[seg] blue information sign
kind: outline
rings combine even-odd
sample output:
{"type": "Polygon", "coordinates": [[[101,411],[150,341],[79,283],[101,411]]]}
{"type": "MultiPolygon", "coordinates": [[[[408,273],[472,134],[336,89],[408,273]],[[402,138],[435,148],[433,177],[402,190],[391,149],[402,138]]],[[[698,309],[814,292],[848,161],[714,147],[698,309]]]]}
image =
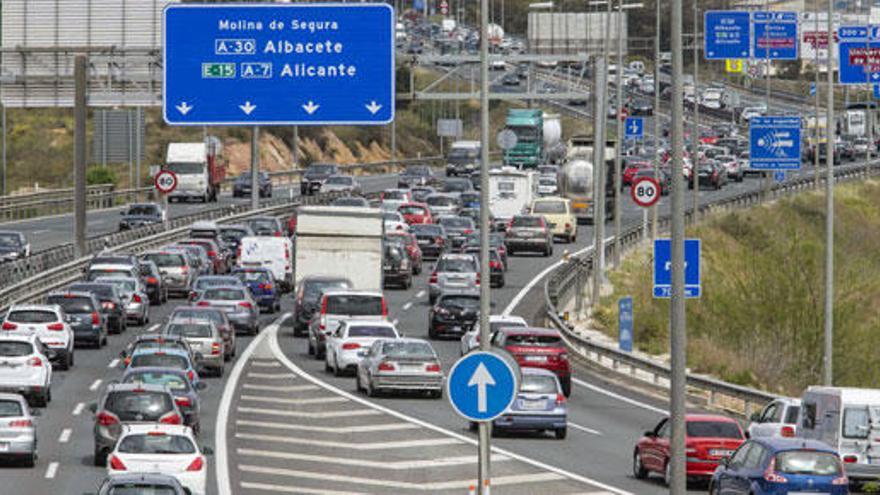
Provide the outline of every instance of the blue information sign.
{"type": "Polygon", "coordinates": [[[706,59],[710,60],[748,58],[750,54],[750,16],[748,11],[706,11],[704,17],[705,34],[704,47],[706,59]]]}
{"type": "Polygon", "coordinates": [[[796,12],[754,12],[752,18],[754,26],[753,49],[753,57],[758,59],[785,60],[796,60],[798,56],[799,39],[798,34],[798,16],[796,12]]]}
{"type": "MultiPolygon", "coordinates": [[[[671,255],[671,239],[656,239],[654,245],[654,273],[653,294],[655,298],[670,298],[672,290],[671,255]]],[[[700,266],[701,244],[699,239],[685,239],[685,297],[690,298],[699,298],[701,294],[701,281],[700,266]]]]}
{"type": "Polygon", "coordinates": [[[395,15],[389,4],[352,4],[169,5],[164,12],[164,119],[170,125],[265,125],[382,124],[392,121],[394,116],[394,43],[395,15]]]}
{"type": "Polygon", "coordinates": [[[766,116],[762,117],[754,117],[749,121],[750,147],[750,167],[754,170],[784,170],[799,169],[801,164],[801,121],[800,117],[775,116],[766,116]]]}
{"type": "Polygon", "coordinates": [[[839,73],[839,84],[855,84],[880,83],[880,26],[843,26],[838,29],[839,73]]]}
{"type": "Polygon", "coordinates": [[[643,138],[644,134],[644,119],[640,117],[627,117],[625,120],[625,139],[638,139],[643,138]]]}
{"type": "Polygon", "coordinates": [[[785,170],[778,170],[774,172],[774,181],[778,183],[780,183],[784,182],[786,177],[786,173],[785,170]]]}
{"type": "Polygon", "coordinates": [[[477,351],[467,354],[455,363],[449,373],[447,381],[447,396],[450,403],[459,415],[470,421],[491,421],[506,411],[512,404],[519,390],[517,371],[504,359],[493,353],[477,351]]]}
{"type": "Polygon", "coordinates": [[[619,350],[627,352],[632,352],[633,344],[633,302],[632,297],[627,296],[619,299],[619,350]]]}

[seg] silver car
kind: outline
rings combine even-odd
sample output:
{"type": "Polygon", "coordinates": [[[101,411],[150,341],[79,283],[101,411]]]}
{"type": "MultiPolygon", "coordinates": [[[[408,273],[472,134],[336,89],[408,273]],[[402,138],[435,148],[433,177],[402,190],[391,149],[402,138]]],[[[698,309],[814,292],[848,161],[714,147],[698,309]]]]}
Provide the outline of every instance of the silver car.
{"type": "Polygon", "coordinates": [[[209,370],[217,377],[222,377],[224,371],[225,353],[223,336],[211,320],[204,318],[180,318],[170,321],[162,330],[162,334],[168,336],[179,336],[185,339],[200,358],[199,363],[203,368],[209,370]]]}
{"type": "Polygon", "coordinates": [[[173,293],[181,297],[187,297],[193,280],[196,275],[195,271],[190,265],[188,257],[182,252],[175,250],[158,250],[146,252],[139,257],[142,259],[151,261],[156,264],[162,277],[163,283],[168,290],[169,294],[173,293]]]}
{"type": "Polygon", "coordinates": [[[37,438],[35,414],[31,410],[25,399],[20,394],[0,393],[0,457],[21,461],[28,467],[33,467],[37,457],[37,438]]]}
{"type": "Polygon", "coordinates": [[[225,311],[229,320],[235,329],[245,331],[254,335],[258,334],[259,326],[258,318],[259,312],[257,304],[252,297],[248,289],[237,286],[226,286],[222,287],[211,287],[202,292],[195,302],[198,306],[209,306],[221,308],[225,311]]]}
{"type": "Polygon", "coordinates": [[[126,318],[130,321],[134,321],[139,325],[146,325],[149,321],[150,301],[146,288],[141,280],[136,278],[110,277],[100,277],[95,280],[96,283],[105,283],[114,285],[121,296],[125,310],[126,318]]]}
{"type": "Polygon", "coordinates": [[[471,293],[478,290],[480,282],[479,265],[476,257],[471,254],[456,254],[448,253],[442,255],[435,266],[429,280],[429,301],[433,305],[441,293],[471,293]]]}
{"type": "Polygon", "coordinates": [[[194,280],[189,296],[189,300],[192,301],[198,299],[201,293],[208,288],[212,287],[229,286],[235,286],[246,287],[239,277],[228,275],[202,275],[194,280]]]}
{"type": "Polygon", "coordinates": [[[401,339],[384,339],[374,342],[370,348],[361,352],[362,359],[358,364],[356,382],[357,389],[370,396],[389,391],[426,393],[435,398],[441,398],[444,381],[444,376],[438,356],[430,343],[421,339],[403,338],[401,339]]]}
{"type": "Polygon", "coordinates": [[[436,194],[432,194],[425,198],[425,201],[433,217],[436,217],[446,215],[456,215],[460,207],[459,200],[455,195],[443,193],[438,193],[436,194]]]}
{"type": "Polygon", "coordinates": [[[354,195],[358,195],[361,194],[361,187],[357,180],[354,177],[345,175],[332,175],[324,183],[322,187],[322,192],[329,192],[346,193],[354,195]]]}

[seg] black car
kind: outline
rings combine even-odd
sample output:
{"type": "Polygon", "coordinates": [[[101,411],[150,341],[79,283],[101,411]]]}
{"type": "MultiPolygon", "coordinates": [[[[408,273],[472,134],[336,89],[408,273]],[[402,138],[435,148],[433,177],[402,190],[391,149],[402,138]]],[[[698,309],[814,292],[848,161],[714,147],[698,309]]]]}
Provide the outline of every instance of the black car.
{"type": "Polygon", "coordinates": [[[242,238],[255,235],[254,231],[248,225],[240,224],[225,225],[218,225],[219,231],[219,238],[223,241],[225,245],[229,247],[232,254],[236,253],[242,238]]]}
{"type": "Polygon", "coordinates": [[[475,190],[471,181],[469,178],[447,178],[443,181],[442,192],[447,193],[463,193],[473,191],[475,190]]]}
{"type": "MultiPolygon", "coordinates": [[[[489,237],[489,243],[490,249],[497,251],[503,265],[504,270],[506,271],[508,262],[507,250],[505,244],[505,237],[502,233],[490,232],[489,237]]],[[[480,232],[476,231],[466,237],[462,249],[465,252],[469,252],[474,248],[480,248],[480,232]]]]}
{"type": "Polygon", "coordinates": [[[67,322],[73,331],[75,345],[80,346],[87,342],[99,349],[106,345],[108,331],[105,317],[101,313],[101,304],[94,294],[87,292],[70,292],[49,293],[46,303],[60,306],[67,317],[67,322]]]}
{"type": "Polygon", "coordinates": [[[398,177],[398,188],[411,188],[417,186],[426,186],[434,183],[436,179],[435,179],[433,171],[428,165],[413,165],[406,168],[398,177]]]}
{"type": "Polygon", "coordinates": [[[653,168],[646,168],[638,171],[634,174],[632,180],[633,184],[644,178],[652,178],[659,184],[661,192],[661,196],[667,195],[671,192],[672,182],[671,176],[664,168],[660,168],[655,171],[653,168]]]}
{"type": "Polygon", "coordinates": [[[166,289],[160,272],[157,265],[153,261],[147,260],[139,260],[139,264],[140,272],[146,288],[148,296],[152,305],[160,305],[167,301],[168,297],[167,289],[166,289]]]}
{"type": "Polygon", "coordinates": [[[717,190],[727,183],[727,174],[726,170],[715,162],[713,161],[701,164],[698,171],[698,180],[700,188],[707,186],[717,190]]]}
{"type": "MultiPolygon", "coordinates": [[[[490,282],[490,287],[495,288],[503,288],[505,284],[505,269],[503,260],[497,248],[490,247],[489,252],[490,282]]],[[[472,254],[479,259],[481,250],[479,245],[475,246],[472,245],[464,249],[465,254],[472,254]]]]}
{"type": "Polygon", "coordinates": [[[340,174],[339,166],[333,164],[312,164],[303,173],[300,186],[300,191],[302,195],[310,195],[320,191],[323,184],[330,176],[340,174]]]}
{"type": "Polygon", "coordinates": [[[642,99],[631,101],[628,105],[629,114],[633,116],[652,116],[654,111],[653,106],[651,102],[647,100],[643,100],[642,99]]]}
{"type": "Polygon", "coordinates": [[[30,246],[23,233],[12,231],[0,231],[0,263],[5,262],[9,262],[28,257],[30,254],[30,246]]]}
{"type": "Polygon", "coordinates": [[[105,283],[85,282],[76,282],[67,287],[66,292],[86,292],[91,293],[97,298],[101,305],[101,312],[107,320],[107,328],[110,333],[121,333],[127,329],[127,320],[124,305],[121,296],[114,285],[105,283]]]}
{"type": "Polygon", "coordinates": [[[444,216],[439,219],[439,224],[444,227],[450,241],[449,247],[453,249],[459,249],[463,244],[466,236],[473,233],[476,230],[475,223],[471,218],[463,217],[444,216]]]}
{"type": "Polygon", "coordinates": [[[519,86],[520,82],[519,76],[517,72],[508,72],[503,76],[502,80],[502,84],[506,86],[519,86]]]}
{"type": "Polygon", "coordinates": [[[383,268],[383,286],[386,288],[393,284],[405,290],[411,288],[413,277],[412,261],[409,257],[406,251],[402,246],[387,243],[384,245],[383,268]]]}
{"type": "Polygon", "coordinates": [[[295,302],[292,319],[295,336],[304,335],[308,328],[309,323],[312,317],[318,310],[318,306],[323,293],[328,290],[335,289],[351,289],[353,285],[350,280],[341,277],[321,276],[306,276],[300,283],[298,289],[295,294],[295,302]]]}
{"type": "Polygon", "coordinates": [[[414,224],[410,226],[410,231],[415,237],[424,259],[431,258],[439,258],[444,251],[448,243],[448,239],[444,227],[436,224],[414,224]]]}
{"type": "MultiPolygon", "coordinates": [[[[245,172],[236,178],[233,185],[233,197],[248,197],[251,195],[252,187],[252,180],[250,172],[245,172]]],[[[258,177],[259,197],[272,197],[272,183],[269,174],[265,172],[259,172],[258,177]]]]}
{"type": "Polygon", "coordinates": [[[119,231],[129,230],[143,227],[149,225],[163,223],[165,216],[161,206],[154,203],[144,203],[140,204],[130,204],[127,209],[119,213],[123,216],[119,223],[119,231]]]}
{"type": "Polygon", "coordinates": [[[246,222],[256,236],[281,236],[283,231],[281,223],[277,218],[269,216],[258,216],[246,220],[246,222]]]}
{"type": "Polygon", "coordinates": [[[478,293],[471,294],[440,294],[429,312],[429,338],[434,339],[441,337],[450,337],[459,338],[473,327],[478,320],[480,305],[480,298],[478,293]]]}

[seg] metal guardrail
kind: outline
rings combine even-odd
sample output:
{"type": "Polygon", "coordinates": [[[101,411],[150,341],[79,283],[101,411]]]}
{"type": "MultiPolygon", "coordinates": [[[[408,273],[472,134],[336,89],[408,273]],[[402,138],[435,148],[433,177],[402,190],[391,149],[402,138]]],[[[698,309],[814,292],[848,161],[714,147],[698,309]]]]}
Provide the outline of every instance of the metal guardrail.
{"type": "MultiPolygon", "coordinates": [[[[567,325],[560,316],[560,310],[569,305],[588,280],[592,272],[593,252],[588,252],[581,256],[571,258],[551,273],[544,284],[545,313],[551,324],[560,330],[568,347],[574,354],[590,361],[610,362],[612,369],[617,370],[621,364],[629,367],[630,375],[647,374],[656,386],[671,376],[670,368],[665,364],[616,349],[580,335],[567,325]]],[[[718,407],[738,412],[748,418],[756,408],[777,397],[771,393],[725,382],[711,377],[688,374],[686,383],[692,394],[700,393],[704,395],[710,407],[718,407]]],[[[814,177],[803,177],[773,186],[769,196],[764,198],[761,190],[746,192],[701,206],[696,213],[692,210],[686,211],[686,223],[692,224],[713,213],[746,208],[771,200],[805,191],[814,189],[815,181],[814,177]]],[[[835,173],[835,183],[863,179],[880,174],[880,159],[867,163],[851,166],[841,166],[835,173]]],[[[621,232],[620,244],[622,251],[631,250],[646,239],[645,226],[640,224],[621,232]]],[[[666,231],[670,224],[670,218],[665,216],[658,221],[658,231],[666,231]]],[[[610,260],[612,244],[606,244],[606,252],[610,260]]],[[[824,173],[821,179],[824,184],[824,173]]]]}
{"type": "MultiPolygon", "coordinates": [[[[0,196],[0,222],[18,220],[71,212],[73,208],[73,189],[57,189],[16,195],[0,196]]],[[[114,191],[114,184],[89,185],[86,191],[87,209],[95,209],[110,206],[116,197],[132,193],[132,190],[114,191]]]]}

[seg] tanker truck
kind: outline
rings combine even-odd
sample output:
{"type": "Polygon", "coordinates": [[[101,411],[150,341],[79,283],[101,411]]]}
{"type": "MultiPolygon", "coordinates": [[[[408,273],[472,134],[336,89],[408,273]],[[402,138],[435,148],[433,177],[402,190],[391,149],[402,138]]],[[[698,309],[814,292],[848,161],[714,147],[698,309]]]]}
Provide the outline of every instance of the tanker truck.
{"type": "Polygon", "coordinates": [[[524,169],[534,169],[539,165],[548,162],[548,150],[554,150],[553,155],[557,161],[561,158],[559,147],[561,135],[561,125],[558,115],[545,114],[541,109],[528,109],[512,108],[507,111],[506,129],[513,131],[517,137],[517,142],[512,148],[505,151],[504,156],[504,164],[524,169]]]}
{"type": "MultiPolygon", "coordinates": [[[[580,223],[593,223],[596,190],[594,186],[593,139],[587,136],[573,136],[569,141],[565,161],[560,170],[558,180],[559,194],[571,201],[572,210],[580,223]]],[[[614,187],[613,179],[615,142],[607,142],[605,148],[605,164],[606,168],[605,181],[605,203],[606,221],[612,219],[616,191],[614,187]]]]}

